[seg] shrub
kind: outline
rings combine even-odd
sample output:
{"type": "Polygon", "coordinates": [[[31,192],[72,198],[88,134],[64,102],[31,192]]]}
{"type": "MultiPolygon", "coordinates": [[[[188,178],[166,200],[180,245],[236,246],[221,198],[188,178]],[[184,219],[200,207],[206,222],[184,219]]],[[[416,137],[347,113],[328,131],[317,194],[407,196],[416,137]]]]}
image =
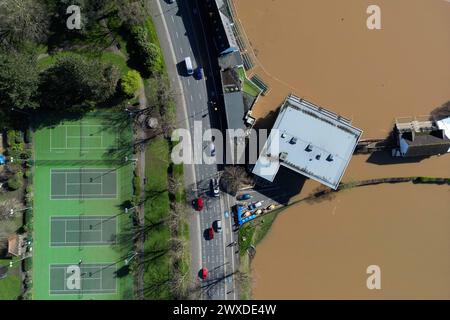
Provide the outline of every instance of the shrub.
{"type": "Polygon", "coordinates": [[[27,194],[31,194],[33,192],[33,188],[32,185],[28,185],[26,188],[26,192],[27,194]]]}
{"type": "Polygon", "coordinates": [[[23,182],[20,176],[21,176],[21,172],[19,172],[15,174],[15,175],[8,179],[7,184],[9,189],[12,190],[17,190],[23,186],[23,182]]]}
{"type": "Polygon", "coordinates": [[[150,43],[149,35],[145,27],[141,26],[134,26],[131,30],[132,37],[134,46],[135,47],[133,51],[134,59],[142,64],[141,66],[143,70],[142,70],[146,75],[150,75],[157,71],[157,67],[159,64],[161,59],[159,50],[158,46],[151,42],[150,43]]]}
{"type": "Polygon", "coordinates": [[[30,169],[26,169],[25,172],[24,177],[28,179],[30,179],[32,176],[32,171],[30,169]]]}
{"type": "Polygon", "coordinates": [[[20,144],[24,142],[23,135],[20,131],[12,130],[8,130],[7,133],[7,146],[10,147],[14,146],[16,144],[20,144]]]}
{"type": "Polygon", "coordinates": [[[121,82],[121,88],[124,94],[128,96],[129,97],[134,97],[137,90],[139,90],[141,86],[141,77],[139,73],[135,70],[130,70],[122,77],[121,82]]]}
{"type": "Polygon", "coordinates": [[[27,258],[23,260],[23,270],[26,272],[30,271],[32,268],[32,258],[27,258]]]}

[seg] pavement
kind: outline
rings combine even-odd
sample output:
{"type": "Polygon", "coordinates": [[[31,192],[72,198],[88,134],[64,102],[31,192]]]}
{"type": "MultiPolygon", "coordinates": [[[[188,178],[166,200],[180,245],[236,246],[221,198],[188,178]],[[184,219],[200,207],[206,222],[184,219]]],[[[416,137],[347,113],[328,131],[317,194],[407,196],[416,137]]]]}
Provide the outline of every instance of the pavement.
{"type": "MultiPolygon", "coordinates": [[[[178,124],[180,128],[189,128],[193,137],[193,121],[202,121],[203,131],[212,128],[222,128],[223,119],[221,113],[211,108],[210,101],[217,101],[220,90],[217,60],[217,55],[207,40],[203,22],[196,1],[186,0],[178,0],[171,4],[165,0],[150,0],[149,3],[165,59],[169,76],[176,96],[178,124]],[[194,69],[199,66],[203,67],[205,77],[201,80],[196,80],[191,76],[186,76],[184,69],[184,57],[191,57],[194,69]]],[[[227,300],[239,299],[234,273],[238,270],[238,247],[227,245],[238,239],[236,234],[233,230],[233,224],[230,207],[234,204],[234,198],[222,193],[218,199],[209,195],[209,183],[211,178],[216,177],[220,174],[218,166],[214,164],[185,164],[185,181],[188,198],[192,200],[201,195],[205,201],[205,208],[200,212],[192,211],[190,215],[191,261],[192,278],[202,288],[201,295],[202,299],[227,300]],[[222,233],[215,233],[214,239],[208,241],[204,236],[205,230],[212,226],[213,222],[218,219],[222,220],[223,229],[222,233]],[[208,268],[209,274],[207,280],[201,281],[198,275],[202,267],[208,268]],[[229,217],[225,218],[224,214],[226,210],[230,211],[229,217]]]]}

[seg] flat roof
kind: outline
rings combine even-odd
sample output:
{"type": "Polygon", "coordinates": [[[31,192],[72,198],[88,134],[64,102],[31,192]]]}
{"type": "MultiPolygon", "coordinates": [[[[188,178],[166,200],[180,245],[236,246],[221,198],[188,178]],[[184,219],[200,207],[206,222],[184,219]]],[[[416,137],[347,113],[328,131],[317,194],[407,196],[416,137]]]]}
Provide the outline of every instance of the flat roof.
{"type": "Polygon", "coordinates": [[[355,148],[362,134],[362,130],[352,126],[350,120],[295,96],[291,94],[285,101],[254,168],[253,173],[272,182],[277,174],[280,164],[334,189],[337,188],[351,158],[355,148]]]}

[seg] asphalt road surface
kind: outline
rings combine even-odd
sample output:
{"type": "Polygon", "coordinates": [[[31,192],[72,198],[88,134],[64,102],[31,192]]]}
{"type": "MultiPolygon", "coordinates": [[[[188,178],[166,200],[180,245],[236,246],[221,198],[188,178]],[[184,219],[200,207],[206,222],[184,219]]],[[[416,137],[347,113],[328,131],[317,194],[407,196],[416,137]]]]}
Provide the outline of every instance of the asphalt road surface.
{"type": "MultiPolygon", "coordinates": [[[[192,137],[194,121],[200,121],[204,131],[210,128],[220,128],[223,121],[220,106],[217,111],[211,105],[210,101],[217,101],[220,94],[220,77],[218,73],[217,56],[207,39],[196,1],[188,0],[178,0],[171,4],[165,0],[151,0],[150,3],[153,16],[163,51],[169,75],[176,93],[178,93],[177,102],[179,127],[189,127],[192,137]],[[194,69],[200,66],[204,68],[204,77],[200,81],[186,75],[184,60],[186,56],[191,58],[194,69]]],[[[185,164],[185,178],[188,189],[187,193],[192,200],[199,195],[205,200],[205,208],[199,213],[194,211],[190,220],[190,228],[192,264],[192,276],[202,285],[202,299],[238,299],[234,273],[238,267],[237,247],[227,245],[234,241],[237,235],[233,233],[232,220],[230,207],[235,200],[222,192],[220,198],[211,197],[209,189],[210,179],[219,175],[218,166],[214,164],[196,164],[191,166],[185,164]],[[212,226],[214,220],[222,220],[223,232],[214,234],[214,239],[208,241],[205,236],[205,230],[212,226]],[[202,282],[197,275],[202,267],[208,268],[209,272],[208,278],[202,282]],[[230,211],[230,216],[226,219],[224,215],[225,210],[230,211]]],[[[202,142],[205,152],[209,152],[208,144],[202,142]]]]}

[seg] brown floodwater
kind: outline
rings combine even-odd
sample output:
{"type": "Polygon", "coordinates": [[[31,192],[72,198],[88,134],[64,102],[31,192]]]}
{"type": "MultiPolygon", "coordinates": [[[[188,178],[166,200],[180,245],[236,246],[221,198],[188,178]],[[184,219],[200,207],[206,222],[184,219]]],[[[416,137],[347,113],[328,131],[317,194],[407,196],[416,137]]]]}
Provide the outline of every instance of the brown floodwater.
{"type": "Polygon", "coordinates": [[[253,299],[411,299],[415,298],[432,299],[450,299],[450,186],[434,186],[403,184],[378,187],[365,187],[344,191],[332,200],[313,204],[300,204],[279,216],[269,234],[258,247],[256,256],[252,264],[253,286],[253,299]],[[381,269],[381,290],[368,290],[366,286],[366,268],[371,265],[378,265],[381,269]],[[409,196],[406,200],[404,196],[406,192],[409,196]]]}
{"type": "MultiPolygon", "coordinates": [[[[269,95],[261,98],[253,111],[254,116],[261,119],[278,107],[290,92],[352,119],[353,123],[364,131],[363,138],[383,138],[390,132],[396,117],[426,115],[450,100],[450,2],[443,0],[377,0],[382,16],[382,30],[369,31],[366,26],[366,9],[374,1],[360,0],[234,0],[237,13],[257,57],[254,69],[249,73],[260,75],[270,87],[269,95]]],[[[332,201],[313,205],[303,204],[289,209],[278,218],[270,234],[259,248],[253,264],[255,298],[409,298],[420,297],[450,298],[449,237],[450,217],[449,186],[402,185],[385,185],[352,190],[338,195],[332,201]],[[383,274],[383,291],[376,293],[365,288],[365,268],[370,264],[380,264],[383,274]]],[[[354,156],[342,181],[399,176],[427,176],[450,177],[450,154],[409,163],[398,163],[385,156],[354,156]]],[[[320,185],[308,180],[298,197],[304,197],[320,185]]]]}

